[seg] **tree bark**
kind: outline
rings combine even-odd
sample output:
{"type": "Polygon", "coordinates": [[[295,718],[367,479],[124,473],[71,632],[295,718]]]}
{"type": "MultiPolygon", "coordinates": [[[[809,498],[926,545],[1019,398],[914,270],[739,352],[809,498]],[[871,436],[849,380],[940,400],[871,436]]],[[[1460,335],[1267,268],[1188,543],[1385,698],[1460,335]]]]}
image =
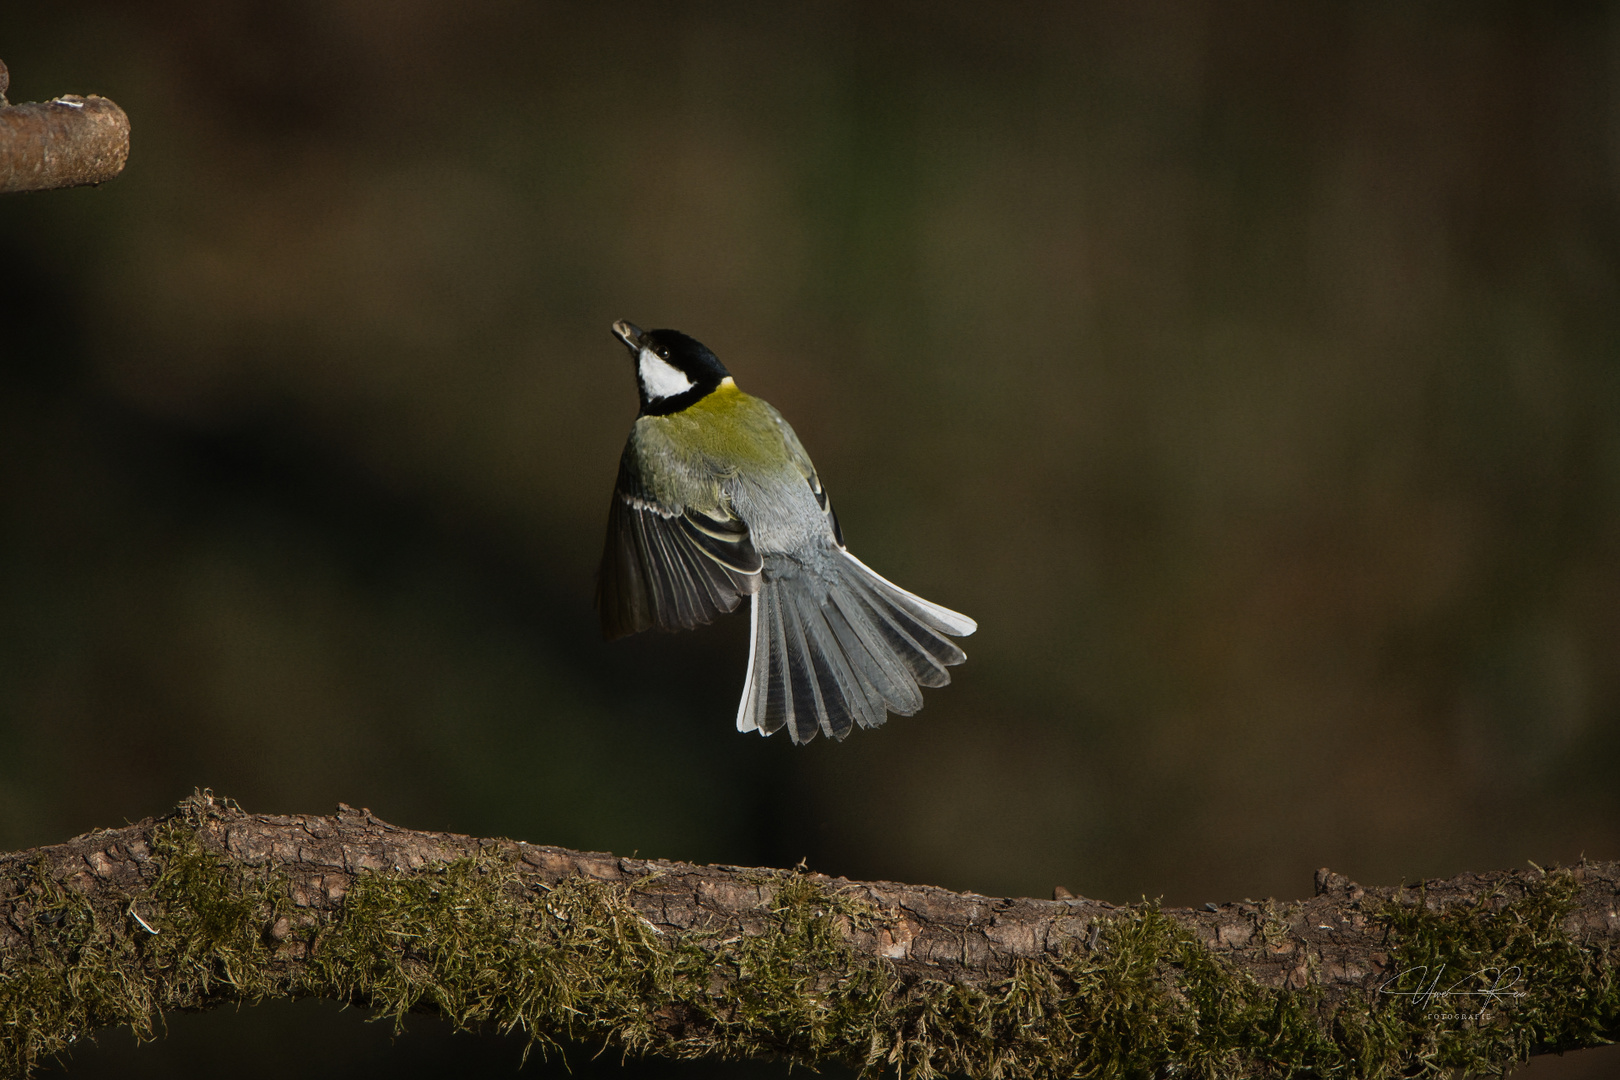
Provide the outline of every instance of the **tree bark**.
{"type": "Polygon", "coordinates": [[[128,158],[130,125],[127,116],[113,101],[97,96],[64,95],[48,102],[9,105],[5,98],[10,73],[0,62],[0,193],[38,190],[103,183],[120,174],[128,158]]]}
{"type": "Polygon", "coordinates": [[[512,841],[401,829],[344,805],[332,816],[247,814],[229,802],[198,794],[169,815],[0,858],[0,1072],[18,1075],[100,1026],[126,1025],[145,1035],[164,1009],[202,1009],[270,996],[328,996],[370,1005],[386,1016],[433,1008],[465,1027],[523,1028],[537,1043],[576,1038],[676,1056],[779,1056],[981,1076],[1136,1075],[1406,1075],[1503,1065],[1536,1053],[1598,1044],[1619,1037],[1620,863],[1467,875],[1417,886],[1363,887],[1320,869],[1314,897],[1295,903],[1231,903],[1199,911],[1088,900],[996,898],[891,882],[854,882],[811,873],[634,859],[512,841]]]}

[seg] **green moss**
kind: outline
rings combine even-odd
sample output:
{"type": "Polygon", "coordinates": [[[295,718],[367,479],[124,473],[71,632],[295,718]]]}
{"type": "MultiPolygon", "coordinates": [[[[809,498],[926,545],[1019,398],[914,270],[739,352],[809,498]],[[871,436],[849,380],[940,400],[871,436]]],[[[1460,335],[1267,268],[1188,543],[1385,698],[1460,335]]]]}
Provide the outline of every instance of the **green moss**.
{"type": "Polygon", "coordinates": [[[1498,1074],[1536,1050],[1563,1049],[1604,1044],[1620,1034],[1620,994],[1611,947],[1587,948],[1572,940],[1564,926],[1580,887],[1571,870],[1550,871],[1520,898],[1508,903],[1499,893],[1437,912],[1429,909],[1422,891],[1413,892],[1411,901],[1390,903],[1377,915],[1394,937],[1392,956],[1398,971],[1410,973],[1389,989],[1408,991],[1424,986],[1453,993],[1445,998],[1402,993],[1381,995],[1382,1018],[1411,1036],[1401,1050],[1435,1074],[1454,1068],[1468,1072],[1498,1074]],[[1435,1018],[1484,1010],[1478,1021],[1435,1018]],[[1486,996],[1493,987],[1499,996],[1486,996]]]}
{"type": "Polygon", "coordinates": [[[144,942],[155,973],[163,987],[163,1008],[196,1007],[223,985],[239,1000],[253,1001],[286,992],[290,984],[284,966],[274,963],[275,948],[265,933],[278,918],[293,911],[286,876],[272,870],[248,867],[205,851],[197,838],[198,819],[174,818],[159,826],[154,835],[153,852],[161,867],[152,895],[158,912],[154,927],[161,931],[144,942]]]}
{"type": "Polygon", "coordinates": [[[684,974],[678,953],[659,940],[661,935],[630,908],[621,889],[577,878],[537,895],[528,891],[512,866],[498,857],[462,860],[423,874],[375,873],[356,879],[345,898],[341,918],[316,938],[306,991],[368,1003],[397,1022],[409,1011],[429,1004],[461,1028],[492,1024],[503,1030],[521,1029],[536,1041],[550,1043],[555,1035],[577,1038],[613,1034],[630,1050],[648,1049],[655,1040],[646,1004],[663,1005],[684,974]]]}
{"type": "Polygon", "coordinates": [[[772,897],[766,906],[767,932],[715,947],[715,959],[732,977],[705,1010],[719,1022],[720,1038],[738,1052],[770,1049],[810,1062],[829,1056],[848,1057],[850,1048],[868,1046],[879,1033],[876,1025],[892,981],[887,966],[858,960],[846,942],[845,928],[851,924],[868,927],[877,911],[868,903],[817,884],[800,875],[785,873],[762,876],[756,883],[772,897]]]}
{"type": "Polygon", "coordinates": [[[278,980],[258,931],[266,915],[289,904],[282,879],[218,859],[202,849],[196,835],[200,805],[187,801],[180,815],[160,825],[154,836],[153,857],[160,868],[154,887],[141,898],[138,918],[130,896],[106,895],[98,910],[85,895],[53,878],[43,861],[36,862],[16,909],[28,913],[26,931],[30,941],[22,960],[0,968],[0,1075],[24,1076],[45,1056],[61,1053],[99,1028],[126,1027],[139,1038],[150,1038],[163,1010],[196,1006],[223,981],[240,998],[251,1000],[282,991],[285,980],[278,980]]]}
{"type": "Polygon", "coordinates": [[[135,949],[128,936],[107,932],[83,894],[63,887],[36,861],[18,907],[25,915],[34,950],[25,962],[0,967],[0,1075],[24,1075],[40,1058],[61,1052],[99,1026],[127,1026],[140,1035],[150,1035],[154,1007],[148,983],[127,977],[135,949]]]}
{"type": "Polygon", "coordinates": [[[771,898],[762,911],[768,932],[725,941],[715,934],[667,936],[641,917],[630,903],[632,888],[575,878],[536,892],[500,856],[484,856],[426,872],[370,874],[356,880],[344,901],[341,919],[317,937],[307,990],[369,1003],[398,1023],[408,1011],[429,1004],[459,1026],[520,1030],[544,1048],[566,1039],[614,1043],[628,1052],[656,1051],[681,1056],[783,1054],[810,1061],[870,1040],[889,976],[880,966],[854,963],[839,922],[871,914],[856,903],[789,873],[759,881],[771,898]]]}
{"type": "Polygon", "coordinates": [[[1075,943],[1055,961],[1027,961],[1013,977],[984,990],[942,987],[901,1022],[890,1058],[923,1078],[948,1072],[988,1077],[1157,1077],[1169,1072],[1188,1077],[1245,1077],[1319,1067],[1333,1053],[1333,1042],[1318,1028],[1305,997],[1267,988],[1218,961],[1178,923],[1151,904],[1100,923],[1096,952],[1075,943]]]}
{"type": "MultiPolygon", "coordinates": [[[[1449,1018],[1472,1007],[1451,1000],[1384,994],[1350,1001],[1324,1016],[1318,991],[1294,992],[1263,986],[1210,953],[1186,929],[1150,904],[1102,923],[1096,954],[1074,945],[1054,962],[1025,962],[1014,977],[987,989],[944,988],[881,1026],[892,1038],[887,1058],[922,1076],[956,1072],[977,1077],[1225,1077],[1290,1076],[1380,1078],[1502,1073],[1536,1049],[1564,1049],[1605,1043],[1620,1032],[1620,1001],[1611,954],[1581,947],[1562,929],[1577,887],[1569,874],[1559,872],[1511,904],[1489,899],[1436,912],[1417,904],[1393,904],[1375,914],[1390,931],[1395,972],[1452,971],[1459,990],[1479,989],[1512,967],[1522,971],[1521,997],[1500,999],[1480,1023],[1449,1018]],[[1488,971],[1489,979],[1469,981],[1467,975],[1488,971]]],[[[1282,945],[1291,910],[1267,913],[1267,942],[1282,945]]]]}
{"type": "MultiPolygon", "coordinates": [[[[891,1069],[925,1078],[949,1074],[1005,1080],[1075,1077],[1434,1077],[1452,1070],[1499,1071],[1535,1049],[1599,1044],[1620,1029],[1620,1002],[1610,954],[1572,942],[1562,927],[1578,888],[1568,873],[1553,873],[1510,904],[1497,897],[1438,912],[1423,906],[1421,893],[1372,913],[1387,928],[1396,971],[1455,971],[1458,976],[1518,966],[1522,996],[1494,1003],[1483,1022],[1442,1020],[1458,1006],[1389,993],[1354,999],[1329,1015],[1317,995],[1263,987],[1216,956],[1154,904],[1121,911],[1096,925],[1094,950],[1077,941],[1053,957],[1022,962],[1007,979],[979,988],[936,983],[904,989],[892,964],[853,952],[846,932],[874,925],[879,913],[856,896],[795,873],[760,873],[757,924],[748,935],[662,933],[634,911],[638,887],[572,879],[550,888],[529,882],[505,856],[492,853],[414,872],[371,872],[354,878],[335,918],[323,923],[293,907],[285,877],[210,854],[197,839],[207,806],[194,802],[156,831],[154,884],[138,909],[153,935],[119,901],[99,910],[37,865],[26,890],[33,952],[0,972],[0,1072],[13,1076],[102,1026],[121,1024],[146,1037],[163,1009],[200,1007],[211,999],[316,995],[366,1005],[398,1024],[410,1010],[433,1008],[461,1028],[520,1031],[545,1051],[571,1040],[675,1057],[774,1055],[805,1062],[844,1060],[872,1074],[891,1069]]],[[[1259,940],[1283,948],[1297,911],[1268,907],[1259,940]]]]}

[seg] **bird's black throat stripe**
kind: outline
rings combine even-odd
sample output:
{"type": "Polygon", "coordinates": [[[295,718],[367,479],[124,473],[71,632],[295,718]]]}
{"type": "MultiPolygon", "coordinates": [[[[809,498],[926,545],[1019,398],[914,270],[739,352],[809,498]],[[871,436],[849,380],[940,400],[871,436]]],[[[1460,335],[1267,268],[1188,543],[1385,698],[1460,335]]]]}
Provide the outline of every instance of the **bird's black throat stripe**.
{"type": "Polygon", "coordinates": [[[699,382],[690,390],[668,397],[643,401],[640,416],[665,416],[680,412],[701,401],[716,390],[724,376],[709,382],[699,382]]]}

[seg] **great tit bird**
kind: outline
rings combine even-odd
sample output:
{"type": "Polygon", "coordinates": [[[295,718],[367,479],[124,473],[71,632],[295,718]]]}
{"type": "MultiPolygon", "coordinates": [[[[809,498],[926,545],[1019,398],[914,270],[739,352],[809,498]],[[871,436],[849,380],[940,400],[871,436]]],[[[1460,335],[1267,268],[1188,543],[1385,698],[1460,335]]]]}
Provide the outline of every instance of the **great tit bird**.
{"type": "Polygon", "coordinates": [[[622,454],[595,597],[606,639],[654,628],[677,630],[704,624],[750,599],[751,647],[736,728],[768,735],[786,727],[794,743],[806,743],[820,732],[840,741],[856,726],[876,727],[892,712],[910,716],[923,706],[920,688],[945,686],[950,680],[947,668],[966,659],[948,636],[967,636],[977,629],[974,620],[909,593],[876,574],[847,550],[836,516],[810,459],[789,424],[773,406],[741,391],[714,353],[692,338],[671,329],[646,330],[619,320],[612,331],[630,349],[640,393],[640,410],[622,454]]]}

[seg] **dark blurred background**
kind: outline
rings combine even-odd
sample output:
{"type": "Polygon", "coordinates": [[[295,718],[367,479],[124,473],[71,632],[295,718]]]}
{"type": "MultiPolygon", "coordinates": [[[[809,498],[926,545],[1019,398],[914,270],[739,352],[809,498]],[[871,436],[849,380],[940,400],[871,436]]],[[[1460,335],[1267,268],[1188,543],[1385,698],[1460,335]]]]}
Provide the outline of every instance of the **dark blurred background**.
{"type": "MultiPolygon", "coordinates": [[[[0,30],[14,101],[101,92],[131,114],[134,146],[125,175],[103,188],[5,197],[0,210],[0,851],[157,814],[200,785],[257,810],[327,812],[341,799],[403,825],[680,859],[785,866],[1040,897],[1057,885],[1109,901],[1303,897],[1323,864],[1371,884],[1620,853],[1620,10],[1614,4],[960,3],[647,4],[179,0],[6,7],[0,30]],[[886,577],[980,620],[966,667],[913,718],[805,749],[732,730],[747,648],[745,616],[690,634],[600,643],[590,599],[609,495],[636,398],[614,318],[691,332],[790,418],[821,468],[854,551],[886,577]]],[[[113,1037],[69,1060],[70,1075],[512,1073],[516,1042],[448,1036],[430,1020],[398,1043],[356,1015],[308,1003],[178,1019],[157,1047],[113,1037]]],[[[781,1075],[782,1069],[650,1066],[635,1075],[781,1075]]]]}

